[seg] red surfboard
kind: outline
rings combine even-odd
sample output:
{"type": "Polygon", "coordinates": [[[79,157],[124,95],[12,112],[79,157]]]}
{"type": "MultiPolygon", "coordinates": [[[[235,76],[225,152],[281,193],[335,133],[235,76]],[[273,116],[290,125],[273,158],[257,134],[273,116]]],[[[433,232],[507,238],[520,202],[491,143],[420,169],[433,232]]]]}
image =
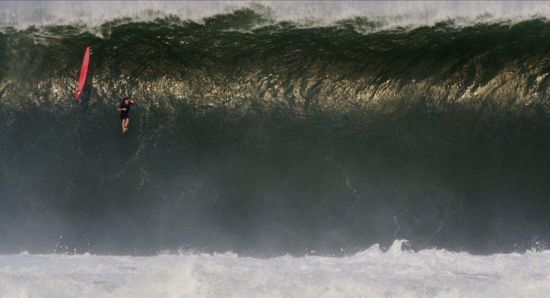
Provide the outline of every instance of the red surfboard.
{"type": "Polygon", "coordinates": [[[89,64],[90,63],[91,47],[87,46],[85,50],[79,78],[77,86],[75,96],[75,98],[78,102],[80,99],[80,97],[85,87],[88,74],[89,64]]]}

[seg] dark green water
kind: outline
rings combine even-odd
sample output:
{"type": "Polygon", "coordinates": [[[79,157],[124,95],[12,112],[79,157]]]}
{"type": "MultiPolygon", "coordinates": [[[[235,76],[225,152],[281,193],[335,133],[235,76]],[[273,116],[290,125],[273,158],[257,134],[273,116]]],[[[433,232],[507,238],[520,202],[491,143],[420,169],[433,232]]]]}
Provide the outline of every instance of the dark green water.
{"type": "Polygon", "coordinates": [[[459,29],[449,22],[410,30],[401,29],[360,34],[353,28],[370,25],[365,19],[346,20],[330,27],[300,28],[289,22],[261,26],[264,17],[246,9],[235,13],[206,19],[204,24],[190,23],[174,18],[151,22],[113,21],[91,31],[67,26],[4,30],[0,35],[0,252],[84,251],[113,254],[147,254],[165,250],[233,251],[244,254],[352,253],[378,243],[385,246],[397,239],[409,239],[413,248],[435,247],[479,253],[487,253],[542,248],[550,241],[550,112],[549,108],[550,24],[540,19],[514,24],[483,24],[459,29]],[[81,104],[72,99],[84,46],[93,45],[91,83],[81,104]],[[139,99],[132,111],[130,133],[121,135],[116,108],[122,95],[139,99]]]}

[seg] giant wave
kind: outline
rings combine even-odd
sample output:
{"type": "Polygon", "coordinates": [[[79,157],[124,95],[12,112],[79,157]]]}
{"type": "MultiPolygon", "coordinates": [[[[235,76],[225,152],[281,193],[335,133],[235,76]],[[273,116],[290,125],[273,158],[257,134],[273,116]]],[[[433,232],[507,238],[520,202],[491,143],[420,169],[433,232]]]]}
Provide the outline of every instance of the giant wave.
{"type": "Polygon", "coordinates": [[[456,20],[449,19],[423,26],[382,28],[369,17],[347,17],[321,26],[278,20],[261,9],[247,8],[206,16],[199,21],[171,16],[148,20],[125,18],[107,21],[91,28],[53,22],[22,28],[7,26],[0,34],[0,208],[0,252],[88,252],[110,254],[153,254],[163,250],[233,251],[244,255],[318,254],[351,254],[377,243],[387,247],[397,238],[410,239],[413,249],[434,247],[479,253],[496,253],[545,247],[550,238],[548,226],[550,146],[548,58],[550,25],[543,16],[516,21],[481,21],[458,26],[456,20]],[[71,99],[84,45],[93,45],[91,84],[81,105],[71,99]],[[130,134],[120,136],[115,108],[121,96],[129,95],[140,100],[132,114],[130,134]]]}

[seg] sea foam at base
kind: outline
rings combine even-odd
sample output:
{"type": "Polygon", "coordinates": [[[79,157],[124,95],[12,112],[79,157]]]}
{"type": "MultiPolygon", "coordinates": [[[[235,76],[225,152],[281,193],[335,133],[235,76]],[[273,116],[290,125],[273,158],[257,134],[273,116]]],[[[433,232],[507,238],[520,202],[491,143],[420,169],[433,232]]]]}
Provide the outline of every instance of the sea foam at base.
{"type": "Polygon", "coordinates": [[[385,252],[376,246],[351,256],[343,257],[310,256],[300,257],[285,256],[266,259],[243,257],[230,253],[209,255],[192,253],[170,254],[147,257],[81,255],[30,255],[25,253],[0,256],[0,297],[88,297],[545,297],[550,291],[550,251],[501,254],[482,256],[438,250],[405,251],[401,249],[402,241],[395,241],[391,248],[385,252]]]}

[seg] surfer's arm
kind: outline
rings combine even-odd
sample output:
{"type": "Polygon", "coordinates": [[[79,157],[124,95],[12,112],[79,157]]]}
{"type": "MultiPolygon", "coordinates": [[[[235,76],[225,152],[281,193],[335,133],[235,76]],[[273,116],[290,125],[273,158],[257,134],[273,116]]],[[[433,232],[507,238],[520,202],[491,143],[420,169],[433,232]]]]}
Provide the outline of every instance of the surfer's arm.
{"type": "Polygon", "coordinates": [[[122,111],[126,111],[126,108],[119,108],[121,107],[117,108],[117,111],[122,112],[122,111]]]}

